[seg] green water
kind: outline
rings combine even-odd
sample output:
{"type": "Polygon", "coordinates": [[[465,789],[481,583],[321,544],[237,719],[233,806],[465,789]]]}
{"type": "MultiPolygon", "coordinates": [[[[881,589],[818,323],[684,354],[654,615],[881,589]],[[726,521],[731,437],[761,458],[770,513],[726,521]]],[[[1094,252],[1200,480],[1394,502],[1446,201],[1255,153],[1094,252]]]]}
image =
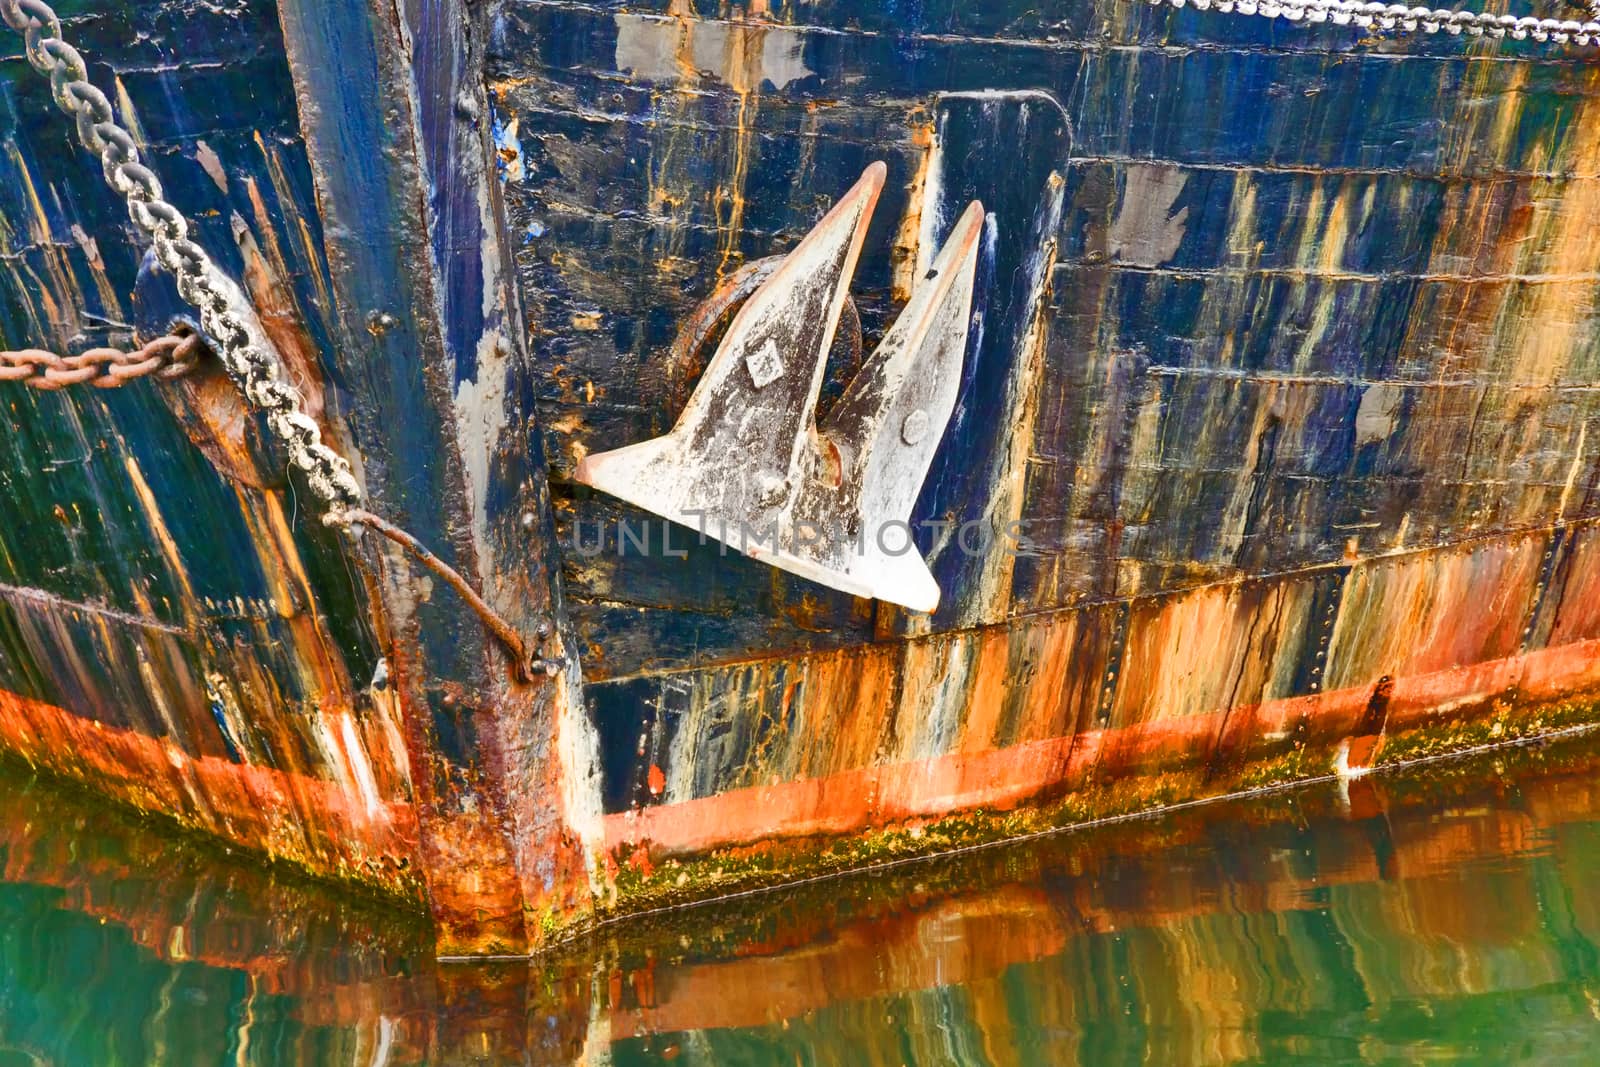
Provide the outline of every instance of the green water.
{"type": "Polygon", "coordinates": [[[1600,741],[1583,739],[1175,813],[609,928],[559,957],[533,964],[435,965],[425,930],[394,915],[164,836],[24,778],[0,778],[0,1067],[42,1064],[725,1064],[1420,1063],[1600,1063],[1600,741]]]}

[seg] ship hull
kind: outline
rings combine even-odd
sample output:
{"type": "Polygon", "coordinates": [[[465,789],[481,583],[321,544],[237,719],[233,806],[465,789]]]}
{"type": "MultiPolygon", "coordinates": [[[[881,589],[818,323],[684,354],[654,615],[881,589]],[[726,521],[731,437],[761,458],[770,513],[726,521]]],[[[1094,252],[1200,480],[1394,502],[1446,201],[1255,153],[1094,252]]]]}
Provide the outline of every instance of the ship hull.
{"type": "MultiPolygon", "coordinates": [[[[491,5],[261,2],[231,13],[132,3],[69,27],[143,133],[170,192],[249,294],[331,441],[353,460],[372,504],[454,565],[515,630],[543,633],[552,675],[519,675],[461,600],[399,554],[324,529],[260,429],[220,375],[96,394],[12,392],[0,558],[0,748],[112,798],[337,879],[353,879],[432,909],[444,952],[525,951],[595,919],[1207,797],[1563,729],[1600,717],[1600,351],[1589,197],[1600,190],[1596,72],[1581,54],[1504,41],[1360,39],[1348,30],[1101,1],[1046,21],[1018,3],[890,16],[851,1],[730,12],[682,3],[647,9],[514,0],[491,5]],[[707,353],[673,341],[743,264],[788,251],[872,162],[888,173],[852,289],[870,351],[971,199],[986,210],[960,396],[909,524],[942,594],[936,612],[908,612],[784,572],[576,483],[583,458],[666,434],[688,401],[707,353]]],[[[46,81],[9,57],[0,69],[11,96],[4,342],[61,347],[138,316],[139,241],[108,206],[94,162],[67,149],[46,81]]],[[[836,346],[821,394],[825,413],[863,356],[836,346]]]]}

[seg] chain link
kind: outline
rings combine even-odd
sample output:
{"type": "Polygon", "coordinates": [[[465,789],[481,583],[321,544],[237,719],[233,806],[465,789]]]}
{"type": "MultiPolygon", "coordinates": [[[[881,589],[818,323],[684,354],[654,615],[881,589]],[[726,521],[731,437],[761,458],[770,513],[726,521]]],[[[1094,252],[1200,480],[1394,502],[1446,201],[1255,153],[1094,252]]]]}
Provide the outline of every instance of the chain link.
{"type": "Polygon", "coordinates": [[[159,337],[133,352],[99,346],[69,357],[37,349],[0,350],[0,381],[19,382],[36,389],[50,391],[85,382],[97,388],[112,388],[152,375],[165,379],[177,378],[192,370],[207,349],[198,334],[175,334],[159,337]]]}
{"type": "Polygon", "coordinates": [[[0,19],[24,38],[27,61],[50,80],[54,103],[74,121],[80,143],[99,158],[107,181],[126,201],[131,222],[151,238],[157,260],[174,276],[179,294],[197,308],[202,330],[217,343],[219,360],[250,403],[264,412],[270,431],[285,443],[292,464],[303,472],[311,489],[332,510],[348,508],[361,502],[362,492],[346,460],[322,442],[318,424],[303,412],[301,394],[281,377],[281,365],[253,310],[240,288],[217,268],[207,253],[189,238],[186,219],[164,199],[159,179],[143,162],[131,135],[116,121],[107,97],[87,79],[87,67],[81,55],[62,39],[60,18],[44,0],[0,0],[0,19]]]}
{"type": "Polygon", "coordinates": [[[1493,38],[1588,45],[1600,43],[1600,21],[1585,22],[1438,9],[1352,0],[1145,0],[1153,6],[1192,7],[1198,10],[1310,23],[1329,23],[1366,30],[1441,33],[1493,38]]]}

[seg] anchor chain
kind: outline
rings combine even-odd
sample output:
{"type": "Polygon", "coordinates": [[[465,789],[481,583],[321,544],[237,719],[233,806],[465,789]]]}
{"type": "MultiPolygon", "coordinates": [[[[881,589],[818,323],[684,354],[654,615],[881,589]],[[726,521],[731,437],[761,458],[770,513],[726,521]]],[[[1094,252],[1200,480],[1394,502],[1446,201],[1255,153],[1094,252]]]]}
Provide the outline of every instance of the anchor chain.
{"type": "Polygon", "coordinates": [[[1522,41],[1530,38],[1538,42],[1573,43],[1583,46],[1600,43],[1600,21],[1585,22],[1440,9],[1354,0],[1145,0],[1153,6],[1190,7],[1203,11],[1284,19],[1291,22],[1327,23],[1367,30],[1441,33],[1522,41]]]}
{"type": "MultiPolygon", "coordinates": [[[[364,495],[347,461],[322,442],[320,426],[304,412],[300,392],[282,378],[282,367],[244,293],[188,235],[188,222],[164,197],[160,180],[142,161],[131,134],[115,120],[109,99],[87,79],[87,66],[80,53],[62,39],[59,15],[42,0],[0,0],[0,20],[24,38],[27,61],[49,79],[55,104],[74,121],[80,143],[99,158],[107,181],[125,199],[131,222],[151,238],[157,261],[173,275],[179,294],[198,309],[202,331],[216,342],[218,359],[249,402],[263,413],[269,430],[285,444],[291,463],[305,474],[308,485],[325,506],[324,523],[355,532],[364,527],[376,530],[446,579],[461,594],[509,656],[520,679],[559,672],[561,663],[532,654],[516,630],[488,606],[464,578],[405,532],[359,507],[364,495]]],[[[0,354],[0,380],[22,380],[37,388],[53,389],[85,380],[104,387],[141,375],[189,369],[178,361],[196,355],[198,338],[159,339],[134,354],[99,348],[70,358],[36,350],[0,354]]],[[[552,636],[553,626],[541,622],[535,633],[540,646],[552,636]]]]}
{"type": "Polygon", "coordinates": [[[154,376],[164,380],[174,379],[190,372],[208,350],[198,335],[173,333],[156,339],[132,351],[103,347],[91,348],[77,354],[64,356],[39,349],[0,350],[0,381],[18,382],[39,390],[52,391],[71,385],[86,383],[98,388],[115,388],[145,377],[154,376]]]}
{"type": "Polygon", "coordinates": [[[305,474],[308,485],[329,509],[347,508],[360,503],[363,493],[346,460],[322,442],[319,425],[302,410],[302,396],[282,378],[282,368],[252,309],[238,285],[219,270],[207,252],[189,238],[187,221],[164,197],[156,174],[143,164],[131,134],[115,120],[109,99],[87,79],[87,67],[80,53],[62,39],[59,16],[44,0],[0,0],[0,19],[24,37],[27,62],[49,78],[56,106],[74,120],[78,137],[84,148],[99,157],[107,181],[125,200],[132,223],[151,238],[157,259],[174,277],[179,293],[198,309],[202,330],[217,343],[219,360],[250,403],[264,413],[269,430],[285,444],[291,463],[305,474]]]}

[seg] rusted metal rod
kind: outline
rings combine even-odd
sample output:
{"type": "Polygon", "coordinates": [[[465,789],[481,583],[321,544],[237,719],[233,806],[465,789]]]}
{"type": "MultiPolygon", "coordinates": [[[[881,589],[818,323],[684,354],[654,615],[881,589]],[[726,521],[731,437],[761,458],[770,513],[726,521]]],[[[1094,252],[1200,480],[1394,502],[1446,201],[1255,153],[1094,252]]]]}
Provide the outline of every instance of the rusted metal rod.
{"type": "Polygon", "coordinates": [[[531,656],[520,633],[488,604],[462,575],[429,550],[411,534],[369,511],[357,508],[347,508],[329,512],[324,519],[327,524],[346,528],[357,525],[369,528],[398,545],[451,586],[478,616],[486,628],[500,643],[513,662],[516,673],[523,681],[530,681],[534,675],[555,673],[556,665],[546,660],[531,656]]]}

